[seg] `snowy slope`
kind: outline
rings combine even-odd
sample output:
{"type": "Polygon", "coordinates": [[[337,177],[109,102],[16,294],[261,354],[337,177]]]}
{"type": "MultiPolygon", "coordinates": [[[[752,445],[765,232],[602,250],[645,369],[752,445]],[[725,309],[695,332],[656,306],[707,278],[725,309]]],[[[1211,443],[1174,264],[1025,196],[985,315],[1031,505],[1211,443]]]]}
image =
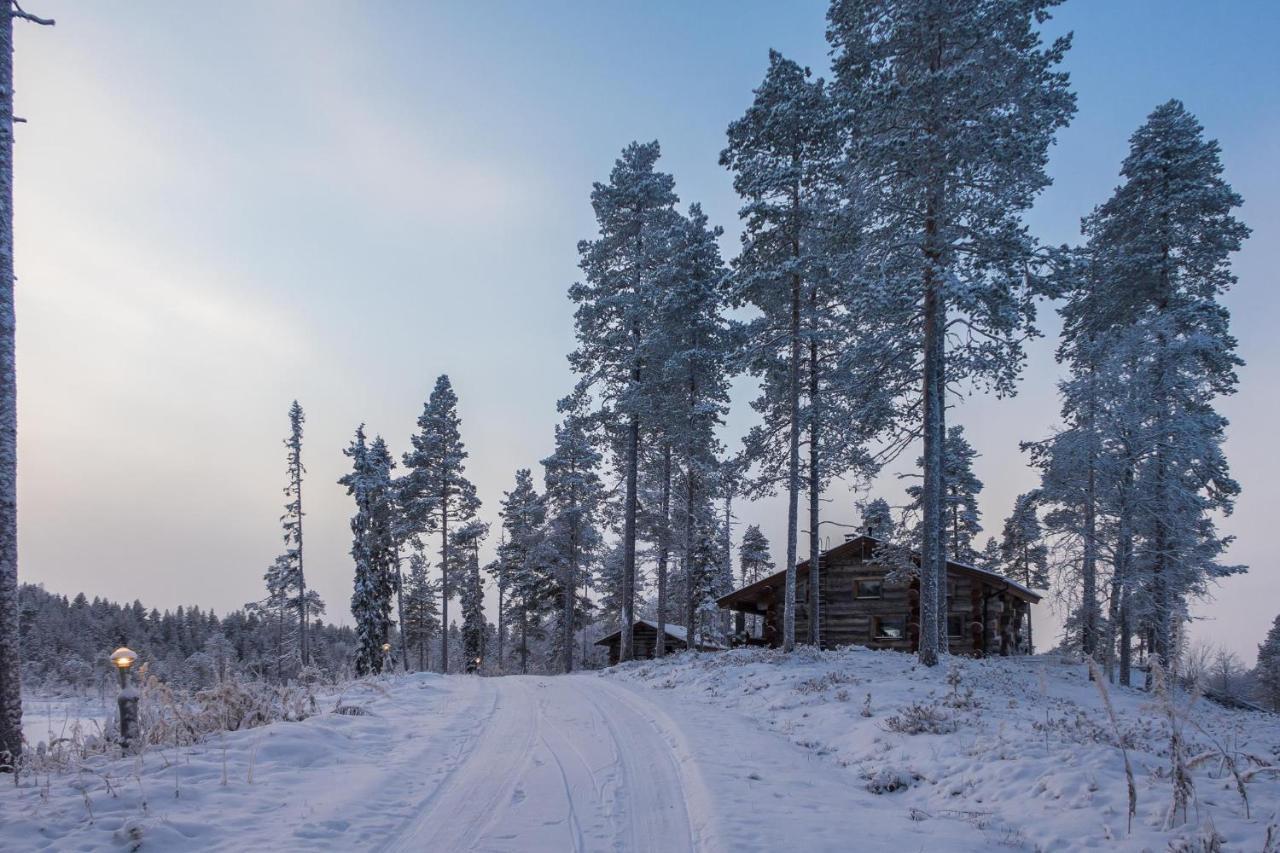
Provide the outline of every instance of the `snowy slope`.
{"type": "MultiPolygon", "coordinates": [[[[515,851],[982,850],[1005,844],[1014,849],[1167,849],[1170,838],[1193,836],[1210,817],[1231,845],[1256,851],[1277,807],[1280,781],[1263,773],[1248,785],[1254,817],[1244,819],[1238,796],[1202,766],[1195,772],[1198,798],[1190,828],[1159,831],[1170,784],[1158,774],[1160,726],[1137,693],[1116,693],[1116,703],[1136,747],[1131,753],[1139,774],[1139,817],[1131,837],[1125,835],[1124,785],[1119,754],[1099,731],[1100,705],[1078,667],[1040,659],[961,663],[959,685],[947,685],[945,670],[914,670],[908,656],[859,650],[790,656],[744,650],[720,654],[683,654],[662,663],[633,663],[597,676],[487,678],[422,675],[357,683],[341,699],[368,712],[358,717],[332,713],[214,738],[197,747],[151,751],[137,759],[92,760],[77,772],[0,787],[0,848],[13,849],[515,851]],[[894,733],[887,721],[902,705],[959,696],[945,708],[957,730],[945,735],[894,733]],[[862,716],[866,693],[871,693],[871,716],[862,716]],[[964,696],[977,685],[978,708],[964,696]]],[[[1240,749],[1280,751],[1276,718],[1205,709],[1206,726],[1238,736],[1240,749]]]]}
{"type": "MultiPolygon", "coordinates": [[[[908,818],[924,833],[946,841],[925,849],[961,850],[976,833],[991,847],[1036,850],[1118,849],[1127,850],[1201,849],[1198,842],[1215,832],[1229,849],[1262,850],[1269,827],[1280,851],[1280,773],[1257,772],[1246,785],[1250,806],[1248,819],[1233,779],[1222,766],[1215,743],[1257,760],[1238,759],[1243,766],[1280,765],[1280,716],[1228,710],[1202,700],[1192,705],[1184,728],[1188,755],[1201,758],[1193,771],[1196,795],[1185,821],[1165,829],[1171,798],[1168,726],[1149,693],[1112,686],[1110,695],[1136,776],[1138,807],[1131,834],[1127,828],[1127,789],[1122,758],[1099,694],[1082,665],[1049,656],[979,660],[954,659],[931,671],[917,666],[910,655],[850,648],[818,654],[804,649],[788,657],[773,651],[743,649],[721,655],[681,655],[677,662],[639,662],[617,667],[606,677],[666,694],[673,705],[696,703],[716,715],[752,718],[760,732],[775,733],[809,754],[808,762],[792,761],[794,768],[839,767],[857,789],[844,808],[863,811],[870,826],[908,818]],[[927,709],[932,725],[946,733],[901,734],[912,706],[927,709]]],[[[797,787],[797,798],[810,801],[813,795],[797,787]]],[[[735,731],[745,745],[760,740],[735,731]]]]}

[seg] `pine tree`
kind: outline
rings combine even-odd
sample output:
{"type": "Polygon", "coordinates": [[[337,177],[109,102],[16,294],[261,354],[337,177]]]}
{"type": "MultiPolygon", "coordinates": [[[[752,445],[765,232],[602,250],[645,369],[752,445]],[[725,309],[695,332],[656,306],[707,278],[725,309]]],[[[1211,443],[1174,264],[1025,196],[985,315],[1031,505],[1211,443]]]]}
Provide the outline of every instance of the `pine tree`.
{"type": "Polygon", "coordinates": [[[1272,710],[1280,712],[1280,616],[1277,616],[1263,643],[1259,645],[1256,675],[1263,701],[1270,706],[1272,710]]]}
{"type": "Polygon", "coordinates": [[[580,267],[585,279],[569,288],[570,299],[577,304],[575,319],[578,348],[569,358],[580,379],[580,389],[597,389],[601,398],[600,415],[614,441],[615,465],[625,480],[622,514],[623,571],[621,597],[624,612],[620,655],[622,661],[631,660],[636,571],[637,516],[641,439],[654,400],[651,354],[657,272],[675,215],[674,179],[655,169],[661,147],[655,142],[629,144],[613,168],[608,184],[594,183],[591,199],[600,232],[595,240],[579,242],[580,267]]]}
{"type": "Polygon", "coordinates": [[[355,563],[355,575],[351,609],[356,622],[357,646],[355,665],[357,675],[377,674],[383,670],[385,657],[382,647],[390,638],[392,597],[394,590],[394,544],[392,530],[395,519],[395,504],[391,480],[392,460],[380,436],[367,444],[362,424],[357,430],[351,446],[343,453],[352,459],[352,471],[338,481],[356,501],[357,512],[351,521],[353,540],[351,553],[355,563]]]}
{"type": "Polygon", "coordinates": [[[458,585],[463,617],[462,633],[464,668],[466,672],[478,672],[485,656],[484,644],[486,624],[483,606],[484,589],[480,571],[479,552],[480,543],[488,532],[488,525],[475,519],[454,531],[454,552],[462,562],[462,576],[458,585]]]}
{"type": "Polygon", "coordinates": [[[601,593],[598,605],[601,620],[606,630],[612,627],[621,628],[624,616],[621,596],[625,557],[622,543],[619,542],[606,550],[600,564],[599,577],[599,586],[601,593]]]}
{"type": "MultiPolygon", "coordinates": [[[[403,456],[407,474],[402,479],[400,492],[408,530],[418,537],[436,531],[440,534],[441,600],[442,623],[449,625],[448,606],[453,593],[450,524],[465,524],[474,517],[480,505],[474,486],[465,475],[465,461],[467,457],[460,431],[461,422],[457,412],[457,399],[447,375],[440,375],[417,423],[419,430],[411,439],[413,449],[403,456]]],[[[441,672],[448,672],[449,638],[446,632],[441,645],[441,672]]]]}
{"type": "Polygon", "coordinates": [[[542,461],[548,517],[546,528],[547,548],[555,564],[560,600],[559,615],[561,666],[565,674],[573,670],[573,637],[590,579],[590,564],[601,544],[597,518],[603,497],[603,487],[597,472],[601,458],[584,427],[582,417],[571,411],[562,424],[556,427],[554,453],[542,461]]]}
{"type": "Polygon", "coordinates": [[[887,501],[882,498],[877,498],[868,502],[862,507],[861,516],[861,526],[866,535],[883,541],[889,541],[893,536],[895,528],[891,508],[887,501]]]}
{"type": "Polygon", "coordinates": [[[1228,261],[1250,232],[1231,213],[1242,201],[1223,179],[1219,145],[1203,138],[1203,128],[1179,101],[1170,101],[1157,108],[1131,139],[1131,149],[1121,171],[1124,182],[1084,225],[1109,292],[1093,322],[1103,334],[1120,337],[1132,351],[1130,384],[1143,392],[1151,446],[1136,475],[1134,524],[1139,543],[1133,559],[1134,580],[1153,653],[1165,661],[1174,651],[1175,625],[1186,616],[1187,598],[1205,593],[1209,581],[1244,569],[1217,562],[1231,539],[1217,535],[1213,514],[1230,512],[1240,487],[1230,476],[1222,445],[1227,421],[1213,409],[1215,397],[1235,392],[1240,360],[1220,296],[1236,282],[1228,261]]]}
{"type": "MultiPolygon", "coordinates": [[[[1000,546],[1001,562],[1007,575],[1025,586],[1035,589],[1046,589],[1049,584],[1047,569],[1048,548],[1043,541],[1042,529],[1036,511],[1039,494],[1033,491],[1018,496],[1011,514],[1005,522],[1000,546]]],[[[1031,627],[1028,622],[1027,631],[1027,645],[1033,649],[1031,627]]]]}
{"type": "MultiPolygon", "coordinates": [[[[749,525],[743,535],[739,551],[740,582],[742,586],[750,585],[772,574],[776,566],[771,557],[769,541],[758,525],[749,525]]],[[[759,617],[752,616],[752,635],[759,635],[758,625],[759,617]]]]}
{"type": "Polygon", "coordinates": [[[828,38],[834,51],[835,95],[847,117],[848,160],[845,166],[847,208],[862,229],[850,278],[857,282],[850,312],[874,324],[858,342],[866,360],[882,365],[910,365],[918,388],[888,386],[907,401],[894,420],[905,435],[923,437],[920,661],[932,667],[945,640],[946,551],[944,513],[945,390],[949,385],[965,379],[1009,395],[1022,363],[1022,342],[1032,333],[1038,282],[1030,273],[1035,245],[1018,218],[1050,180],[1045,173],[1048,146],[1076,109],[1065,73],[1054,70],[1069,47],[1069,37],[1043,47],[1035,25],[1043,25],[1055,0],[996,3],[985,0],[834,0],[828,14],[828,38]]]}
{"type": "Polygon", "coordinates": [[[51,26],[52,22],[27,13],[10,0],[5,3],[0,22],[0,128],[4,129],[0,143],[0,772],[15,769],[22,753],[22,717],[18,607],[17,490],[17,451],[13,223],[13,170],[12,151],[14,136],[13,93],[13,54],[12,21],[16,18],[51,26]]]}
{"type": "Polygon", "coordinates": [[[409,555],[409,574],[404,586],[404,614],[402,628],[407,647],[417,653],[417,671],[425,671],[429,663],[428,651],[432,640],[438,635],[440,626],[436,584],[431,581],[428,574],[428,561],[421,551],[415,550],[409,555]]]}
{"type": "MultiPolygon", "coordinates": [[[[976,556],[973,546],[974,538],[982,531],[978,495],[984,484],[973,474],[972,463],[978,455],[966,439],[963,427],[957,425],[949,428],[947,432],[943,472],[945,485],[944,512],[944,526],[950,559],[972,564],[976,556]]],[[[907,491],[913,502],[909,508],[916,513],[921,512],[922,486],[911,486],[907,491]]],[[[924,536],[918,525],[912,536],[913,544],[917,544],[924,536]]],[[[916,463],[922,465],[923,459],[916,463]]]]}
{"type": "Polygon", "coordinates": [[[728,126],[728,145],[720,157],[721,164],[735,171],[734,188],[746,201],[740,213],[745,222],[741,253],[734,263],[734,303],[753,305],[761,314],[742,328],[745,363],[762,379],[762,395],[751,405],[764,416],[765,424],[747,435],[746,456],[758,467],[753,493],[767,493],[781,483],[788,496],[788,521],[783,646],[788,652],[795,646],[795,596],[801,478],[800,445],[807,426],[810,446],[810,553],[818,550],[817,523],[818,495],[825,479],[819,468],[821,411],[819,353],[833,319],[842,316],[831,302],[830,271],[822,253],[824,227],[832,214],[834,166],[841,147],[836,112],[822,80],[809,81],[810,71],[771,50],[768,72],[745,115],[728,126]],[[802,397],[808,392],[808,418],[802,417],[802,397]]]}
{"type": "Polygon", "coordinates": [[[749,525],[743,535],[740,547],[739,559],[741,584],[745,586],[752,584],[770,575],[776,566],[771,558],[770,544],[758,525],[749,525]]]}

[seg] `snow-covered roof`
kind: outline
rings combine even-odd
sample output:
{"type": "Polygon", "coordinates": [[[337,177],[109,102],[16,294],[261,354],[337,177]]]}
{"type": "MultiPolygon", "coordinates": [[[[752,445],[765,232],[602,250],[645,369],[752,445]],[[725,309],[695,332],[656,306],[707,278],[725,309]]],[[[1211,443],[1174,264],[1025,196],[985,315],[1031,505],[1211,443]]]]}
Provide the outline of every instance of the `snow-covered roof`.
{"type": "MultiPolygon", "coordinates": [[[[665,623],[665,630],[666,635],[687,645],[687,629],[683,626],[670,623],[665,623]]],[[[715,642],[704,638],[696,644],[702,649],[715,650],[727,648],[715,642]]],[[[635,625],[643,624],[657,631],[658,627],[656,621],[638,617],[635,621],[635,625]]],[[[621,634],[619,630],[597,640],[596,645],[604,644],[621,634]]]]}

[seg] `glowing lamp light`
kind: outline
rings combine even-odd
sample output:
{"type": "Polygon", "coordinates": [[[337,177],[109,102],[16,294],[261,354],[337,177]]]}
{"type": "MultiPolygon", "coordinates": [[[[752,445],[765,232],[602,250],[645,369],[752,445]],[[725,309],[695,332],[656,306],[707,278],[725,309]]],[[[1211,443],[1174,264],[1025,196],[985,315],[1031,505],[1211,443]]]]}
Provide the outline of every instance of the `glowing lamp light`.
{"type": "Polygon", "coordinates": [[[137,658],[137,654],[130,649],[122,646],[114,651],[111,655],[111,661],[119,670],[128,670],[135,662],[137,658]]]}
{"type": "Polygon", "coordinates": [[[392,648],[390,643],[384,643],[382,646],[382,652],[386,653],[390,652],[391,648],[392,648]]]}

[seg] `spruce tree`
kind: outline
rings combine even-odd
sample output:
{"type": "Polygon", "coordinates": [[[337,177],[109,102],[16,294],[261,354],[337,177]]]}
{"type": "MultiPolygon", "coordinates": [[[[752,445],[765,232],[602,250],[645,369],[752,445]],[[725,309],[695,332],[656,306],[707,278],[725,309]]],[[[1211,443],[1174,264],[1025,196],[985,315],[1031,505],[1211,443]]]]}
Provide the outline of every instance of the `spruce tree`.
{"type": "Polygon", "coordinates": [[[603,497],[603,487],[597,472],[601,458],[584,426],[582,416],[570,412],[562,424],[556,427],[554,453],[542,460],[547,510],[547,548],[555,564],[560,600],[559,614],[561,666],[564,673],[573,671],[573,638],[590,579],[590,564],[602,543],[597,520],[603,497]]]}
{"type": "MultiPolygon", "coordinates": [[[[417,536],[437,531],[440,537],[441,599],[442,624],[449,625],[448,606],[453,593],[450,524],[461,525],[473,519],[480,505],[474,486],[465,475],[466,452],[461,436],[461,422],[457,412],[457,398],[447,375],[440,375],[417,423],[419,430],[411,439],[412,450],[403,456],[406,473],[401,482],[400,495],[408,531],[417,536]]],[[[447,633],[442,638],[440,671],[448,673],[449,638],[447,633]]]]}
{"type": "MultiPolygon", "coordinates": [[[[723,230],[710,226],[699,205],[693,204],[687,218],[681,217],[672,227],[661,274],[662,286],[656,311],[657,325],[653,337],[659,380],[665,392],[655,410],[662,430],[674,447],[683,500],[678,525],[682,533],[681,551],[684,579],[685,628],[691,640],[698,634],[698,617],[723,561],[719,554],[719,528],[712,503],[720,478],[720,444],[716,434],[728,409],[728,361],[730,354],[730,332],[721,312],[727,275],[716,241],[723,230]]],[[[659,646],[665,645],[665,608],[658,602],[659,646]]]]}
{"type": "Polygon", "coordinates": [[[546,542],[546,502],[536,491],[529,469],[518,469],[513,489],[504,494],[500,512],[505,538],[499,550],[499,558],[506,563],[513,608],[518,619],[520,667],[522,675],[528,673],[529,643],[531,636],[540,630],[542,619],[551,603],[550,552],[546,542]]]}
{"type": "Polygon", "coordinates": [[[287,451],[287,482],[284,492],[286,498],[285,511],[281,518],[286,553],[280,558],[283,562],[279,567],[283,572],[283,589],[290,606],[297,611],[298,637],[298,656],[302,666],[309,666],[308,630],[311,616],[324,614],[324,605],[316,592],[307,588],[303,560],[303,527],[302,480],[306,470],[302,461],[302,441],[305,416],[300,404],[295,400],[289,410],[290,434],[284,441],[287,451]]]}
{"type": "Polygon", "coordinates": [[[828,14],[828,36],[834,55],[834,93],[848,121],[844,198],[861,234],[850,272],[855,284],[850,310],[873,325],[859,341],[862,358],[880,365],[909,365],[918,381],[916,388],[889,386],[908,403],[897,409],[896,425],[903,434],[923,438],[920,661],[932,667],[945,640],[946,551],[944,512],[945,394],[947,387],[965,379],[1010,395],[1023,360],[1022,342],[1034,331],[1035,299],[1041,283],[1030,273],[1036,246],[1019,218],[1049,181],[1045,168],[1048,146],[1076,109],[1066,74],[1056,70],[1070,44],[1067,37],[1043,46],[1038,31],[1056,0],[1009,3],[986,0],[834,0],[828,14]]]}
{"type": "Polygon", "coordinates": [[[601,404],[599,415],[613,441],[614,465],[625,481],[622,511],[623,570],[620,593],[623,615],[620,656],[622,661],[631,660],[636,578],[636,551],[639,479],[642,433],[647,429],[654,397],[651,352],[657,277],[668,233],[676,216],[673,178],[655,168],[661,149],[657,142],[629,144],[616,162],[607,184],[594,183],[591,198],[598,225],[598,238],[578,243],[583,280],[570,288],[569,296],[576,305],[575,322],[578,347],[570,356],[571,365],[580,378],[579,388],[598,392],[601,404]]]}
{"type": "Polygon", "coordinates": [[[454,530],[454,551],[461,565],[461,576],[459,584],[459,594],[463,617],[462,633],[464,668],[466,672],[478,672],[485,656],[484,644],[486,623],[483,605],[484,588],[480,570],[479,551],[480,543],[488,532],[488,525],[476,519],[454,530]]]}
{"type": "Polygon", "coordinates": [[[1259,645],[1256,675],[1262,699],[1274,711],[1280,712],[1280,616],[1277,616],[1263,643],[1259,645]]]}
{"type": "Polygon", "coordinates": [[[428,561],[421,551],[415,550],[409,556],[409,574],[404,586],[404,594],[402,631],[405,637],[406,646],[416,654],[418,671],[425,671],[429,663],[428,653],[431,641],[439,634],[439,610],[436,584],[430,580],[428,572],[428,561]]]}
{"type": "MultiPolygon", "coordinates": [[[[1006,574],[1025,586],[1034,589],[1047,589],[1049,584],[1047,569],[1048,549],[1043,540],[1042,529],[1037,513],[1038,493],[1033,491],[1017,496],[1011,515],[1005,520],[1000,547],[1001,562],[1006,574]]],[[[1027,631],[1027,645],[1034,649],[1031,626],[1028,622],[1027,631]]]]}
{"type": "Polygon", "coordinates": [[[355,666],[357,675],[382,673],[385,657],[382,647],[390,638],[392,598],[394,591],[394,553],[393,528],[396,512],[391,477],[393,462],[380,436],[367,444],[362,424],[345,454],[352,460],[352,471],[338,481],[355,500],[357,510],[351,521],[353,540],[351,552],[355,565],[354,589],[351,604],[352,613],[356,623],[357,644],[355,666]]]}

